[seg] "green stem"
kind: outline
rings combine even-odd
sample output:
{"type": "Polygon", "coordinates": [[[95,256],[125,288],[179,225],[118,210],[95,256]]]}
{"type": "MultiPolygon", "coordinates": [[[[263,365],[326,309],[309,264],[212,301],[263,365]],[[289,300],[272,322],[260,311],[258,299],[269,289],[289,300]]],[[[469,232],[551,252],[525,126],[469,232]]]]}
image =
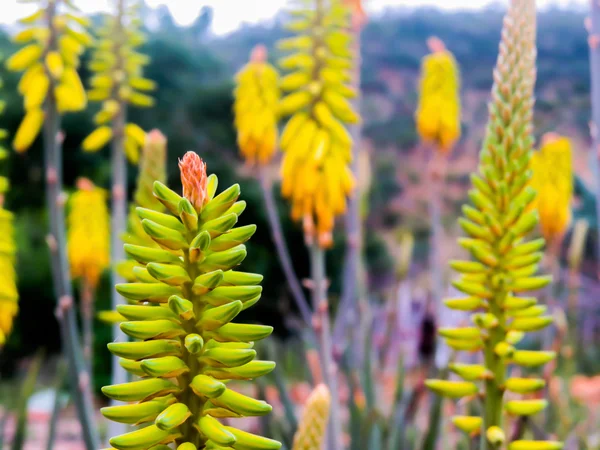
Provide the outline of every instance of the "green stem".
{"type": "MultiPolygon", "coordinates": [[[[194,376],[199,375],[202,371],[202,366],[199,361],[197,355],[190,354],[184,346],[182,346],[184,354],[183,358],[189,368],[189,372],[179,377],[178,377],[182,391],[183,398],[182,402],[188,406],[194,417],[197,421],[199,414],[204,408],[205,401],[196,395],[189,386],[194,376]]],[[[204,448],[205,443],[201,435],[192,425],[193,421],[189,419],[183,426],[182,431],[183,437],[179,443],[190,442],[196,445],[198,449],[204,448]]],[[[187,284],[183,286],[183,292],[184,298],[188,299],[194,304],[194,313],[197,319],[202,316],[203,306],[198,297],[192,291],[191,284],[187,284]]],[[[193,281],[199,274],[195,264],[190,262],[189,257],[189,250],[184,250],[184,256],[185,266],[191,280],[193,281]]],[[[196,333],[202,336],[202,330],[197,327],[193,322],[188,322],[183,324],[188,333],[196,333]]],[[[194,236],[188,236],[188,242],[192,240],[194,236]]]]}
{"type": "Polygon", "coordinates": [[[339,395],[337,380],[337,371],[332,360],[331,333],[330,327],[329,306],[327,295],[327,282],[325,264],[325,253],[317,243],[313,243],[310,249],[312,288],[312,301],[317,320],[316,332],[318,336],[321,351],[320,355],[322,371],[325,382],[330,390],[331,400],[330,414],[328,426],[328,450],[340,450],[342,445],[342,428],[340,412],[339,395]]]}
{"type": "Polygon", "coordinates": [[[439,161],[437,149],[432,149],[433,155],[431,162],[432,166],[430,169],[430,191],[429,211],[431,226],[430,253],[429,265],[431,277],[431,287],[432,299],[431,304],[435,317],[439,314],[440,306],[444,293],[444,265],[441,254],[441,249],[443,242],[442,211],[441,196],[443,192],[443,185],[444,181],[442,172],[436,173],[436,162],[439,161]]]}
{"type": "MultiPolygon", "coordinates": [[[[489,311],[498,319],[498,325],[490,330],[489,337],[485,339],[484,350],[485,365],[492,372],[493,376],[485,382],[484,425],[482,435],[485,436],[485,432],[489,427],[494,426],[502,427],[502,421],[504,386],[506,371],[506,364],[504,359],[495,353],[495,349],[496,345],[505,340],[505,334],[506,318],[500,305],[504,303],[507,293],[503,291],[499,291],[489,303],[489,311]]],[[[481,442],[485,444],[485,448],[489,450],[496,448],[483,437],[481,442]]]]}
{"type": "Polygon", "coordinates": [[[64,386],[67,366],[64,359],[60,359],[57,368],[54,383],[54,388],[55,394],[52,413],[49,425],[49,429],[46,447],[46,450],[53,450],[56,436],[56,432],[60,411],[60,395],[62,387],[64,386]]]}
{"type": "Polygon", "coordinates": [[[39,350],[36,354],[28,369],[19,394],[16,413],[17,422],[14,436],[12,444],[12,450],[22,450],[27,436],[28,409],[28,401],[34,390],[44,357],[44,350],[39,350]]]}
{"type": "MultiPolygon", "coordinates": [[[[127,213],[127,170],[124,146],[126,115],[126,105],[125,101],[119,101],[119,109],[112,122],[113,139],[111,144],[112,174],[111,223],[111,248],[112,302],[112,309],[116,310],[117,306],[124,303],[123,299],[117,292],[114,286],[125,281],[117,271],[118,263],[125,260],[125,256],[121,238],[126,229],[127,213]]],[[[116,71],[121,70],[123,65],[120,49],[123,41],[125,39],[123,25],[125,0],[118,0],[116,21],[115,38],[118,48],[116,52],[117,58],[116,71]]],[[[112,360],[112,374],[111,378],[112,384],[119,384],[127,382],[127,373],[119,364],[119,358],[113,355],[112,360]]],[[[109,426],[109,436],[116,436],[126,432],[126,425],[110,421],[109,426]]],[[[127,337],[121,330],[117,323],[113,327],[113,342],[127,342],[127,337]]],[[[113,93],[113,98],[118,98],[118,86],[113,93]]],[[[114,401],[110,401],[112,405],[119,404],[114,401]]]]}

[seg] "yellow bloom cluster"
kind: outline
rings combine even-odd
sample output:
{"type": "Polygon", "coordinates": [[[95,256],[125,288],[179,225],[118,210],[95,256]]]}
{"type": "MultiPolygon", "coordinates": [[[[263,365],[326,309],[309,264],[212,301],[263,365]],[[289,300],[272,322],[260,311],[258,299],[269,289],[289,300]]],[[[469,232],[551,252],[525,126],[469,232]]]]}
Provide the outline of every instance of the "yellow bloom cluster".
{"type": "MultiPolygon", "coordinates": [[[[157,88],[155,82],[143,77],[143,69],[149,62],[149,58],[136,50],[147,40],[140,30],[141,21],[138,17],[138,7],[125,5],[123,10],[119,10],[115,17],[107,16],[102,27],[97,31],[98,37],[89,67],[94,74],[90,81],[92,89],[88,93],[89,100],[103,103],[101,109],[95,116],[94,120],[97,127],[84,141],[82,145],[84,151],[93,152],[99,150],[111,141],[115,130],[109,125],[118,117],[124,118],[126,105],[128,104],[139,107],[152,107],[155,101],[147,93],[157,88]]],[[[130,162],[137,163],[141,149],[145,142],[145,132],[137,124],[129,123],[124,126],[124,150],[130,162]]]]}
{"type": "Polygon", "coordinates": [[[277,71],[266,61],[267,55],[265,47],[261,45],[256,47],[253,51],[249,63],[243,67],[236,77],[237,86],[234,93],[235,99],[234,106],[235,124],[238,134],[238,143],[241,153],[249,164],[267,164],[272,158],[276,149],[278,134],[277,126],[278,118],[278,104],[280,97],[280,93],[278,85],[279,79],[277,71]]]}
{"type": "Polygon", "coordinates": [[[110,265],[110,235],[109,216],[106,204],[107,194],[105,190],[95,187],[88,179],[79,179],[77,192],[72,194],[69,202],[68,227],[68,254],[71,267],[71,274],[74,279],[83,277],[92,287],[96,287],[102,273],[110,265]]]}
{"type": "Polygon", "coordinates": [[[329,390],[326,385],[322,384],[315,387],[307,400],[299,427],[295,434],[292,450],[306,450],[321,449],[324,441],[328,421],[331,398],[329,390]]]}
{"type": "MultiPolygon", "coordinates": [[[[134,194],[134,200],[129,213],[127,231],[121,238],[127,244],[159,248],[158,244],[154,242],[144,229],[136,208],[140,207],[164,213],[165,208],[153,194],[153,185],[155,181],[166,182],[166,165],[167,141],[164,135],[158,130],[152,130],[147,135],[146,142],[141,155],[136,190],[134,194]]],[[[135,281],[134,268],[140,266],[134,259],[130,258],[118,264],[118,270],[121,276],[129,281],[135,281]]]]}
{"type": "MultiPolygon", "coordinates": [[[[9,187],[9,180],[5,177],[0,177],[0,347],[3,345],[12,328],[14,317],[18,311],[18,294],[16,284],[16,275],[14,265],[15,246],[13,238],[13,214],[3,208],[4,202],[4,195],[7,191],[9,187]]],[[[8,151],[0,144],[0,159],[5,159],[8,155],[8,151]]],[[[0,129],[0,142],[9,135],[6,130],[0,129]]],[[[0,99],[0,115],[4,108],[4,102],[0,99]]],[[[0,87],[2,87],[2,81],[0,78],[0,87]]]]}
{"type": "Polygon", "coordinates": [[[352,139],[344,124],[357,123],[360,119],[348,100],[356,94],[349,86],[352,53],[350,49],[352,38],[348,31],[351,13],[342,0],[311,0],[312,8],[294,12],[295,20],[288,24],[288,29],[295,32],[296,36],[280,41],[279,49],[295,52],[279,62],[280,67],[291,72],[281,79],[280,88],[290,93],[280,101],[280,112],[282,116],[291,116],[282,134],[280,145],[285,154],[282,165],[282,195],[292,201],[292,217],[296,220],[303,220],[305,234],[308,240],[317,238],[320,246],[327,247],[331,245],[335,217],[345,213],[347,205],[346,198],[353,191],[355,183],[349,164],[352,158],[352,139]]]}
{"type": "Polygon", "coordinates": [[[10,332],[12,328],[13,320],[18,311],[18,294],[16,284],[16,275],[14,265],[14,258],[16,250],[13,238],[13,214],[0,206],[0,347],[4,344],[6,337],[10,332]]]}
{"type": "Polygon", "coordinates": [[[548,241],[562,237],[571,222],[571,210],[570,205],[573,193],[572,152],[571,143],[568,138],[548,133],[544,138],[540,150],[533,153],[530,162],[530,167],[533,173],[531,185],[537,192],[537,196],[532,206],[538,210],[540,221],[541,232],[548,241]]]}
{"type": "Polygon", "coordinates": [[[460,110],[460,79],[458,65],[452,54],[446,49],[441,41],[435,38],[430,38],[429,44],[432,49],[432,53],[425,57],[422,62],[421,75],[419,90],[419,102],[416,114],[417,131],[423,141],[436,145],[438,149],[444,153],[450,151],[461,135],[460,110]]]}
{"type": "Polygon", "coordinates": [[[25,116],[12,143],[16,151],[22,152],[27,150],[40,132],[44,119],[43,105],[50,94],[56,102],[56,106],[59,113],[79,111],[85,108],[87,104],[86,95],[77,71],[80,61],[80,56],[86,47],[92,43],[92,37],[84,30],[89,24],[88,20],[77,15],[75,7],[68,0],[39,0],[39,10],[19,22],[28,26],[14,37],[15,43],[26,44],[5,62],[9,71],[24,72],[18,86],[18,91],[24,98],[25,116]]]}

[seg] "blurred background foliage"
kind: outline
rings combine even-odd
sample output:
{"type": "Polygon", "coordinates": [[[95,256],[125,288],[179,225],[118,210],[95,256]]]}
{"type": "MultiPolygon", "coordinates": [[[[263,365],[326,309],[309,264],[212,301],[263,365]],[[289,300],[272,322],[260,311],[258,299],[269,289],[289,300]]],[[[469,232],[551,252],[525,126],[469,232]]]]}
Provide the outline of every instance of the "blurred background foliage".
{"type": "MultiPolygon", "coordinates": [[[[426,261],[429,230],[420,172],[424,156],[419,150],[413,119],[420,58],[427,52],[425,42],[428,36],[438,35],[455,54],[462,69],[465,135],[457,147],[450,172],[447,196],[444,200],[444,221],[450,229],[468,188],[468,174],[476,167],[478,147],[487,117],[486,108],[499,39],[503,9],[492,7],[474,12],[443,12],[433,9],[399,9],[371,19],[363,33],[362,89],[363,93],[364,147],[371,155],[374,182],[368,204],[366,256],[370,275],[370,290],[375,298],[394,288],[394,264],[389,244],[398,228],[410,229],[416,237],[414,269],[421,272],[426,261]]],[[[291,335],[294,329],[289,311],[294,309],[272,245],[258,183],[241,162],[236,148],[232,112],[232,76],[247,60],[250,50],[260,42],[273,50],[275,41],[287,33],[280,27],[284,17],[276,17],[270,24],[243,27],[227,36],[213,36],[210,31],[213,12],[205,7],[190,27],[177,26],[166,7],[141,9],[150,36],[142,51],[152,59],[145,76],[157,82],[156,107],[144,111],[131,110],[132,120],[147,130],[157,127],[169,138],[168,172],[170,185],[179,185],[176,161],[188,150],[196,150],[207,162],[210,172],[216,173],[224,187],[238,180],[249,206],[241,220],[258,225],[258,230],[248,247],[250,256],[243,270],[265,274],[263,300],[244,318],[274,325],[281,338],[291,335]]],[[[7,207],[16,213],[19,287],[21,311],[11,338],[0,357],[0,373],[15,374],[14,362],[34,353],[42,341],[50,353],[57,353],[60,348],[46,243],[42,149],[39,141],[24,155],[13,155],[7,164],[12,186],[7,207]]],[[[550,130],[570,135],[580,151],[588,148],[589,86],[588,50],[582,12],[552,9],[540,13],[536,130],[538,135],[550,130]]],[[[96,112],[93,107],[84,112],[64,117],[65,188],[72,190],[77,176],[90,177],[98,186],[108,187],[110,174],[108,149],[97,153],[82,153],[80,143],[93,128],[92,116],[96,112]]],[[[0,67],[0,75],[5,81],[1,94],[8,102],[2,125],[14,133],[24,112],[16,90],[17,76],[0,67]]],[[[303,279],[308,266],[301,230],[289,221],[287,207],[278,197],[281,217],[296,270],[303,279]]],[[[107,384],[110,361],[104,345],[110,338],[110,327],[96,324],[95,379],[97,386],[107,384]]],[[[583,196],[578,214],[594,218],[593,202],[586,201],[586,186],[591,176],[585,159],[588,152],[579,151],[574,167],[581,176],[578,192],[583,196]]],[[[339,295],[344,242],[339,241],[328,257],[332,301],[339,295]]],[[[106,274],[99,288],[97,310],[109,308],[109,280],[106,274]]],[[[0,30],[0,55],[15,52],[7,30],[0,30]]],[[[137,175],[135,167],[129,166],[129,188],[132,193],[137,175]]],[[[88,80],[85,55],[81,78],[88,80]]]]}

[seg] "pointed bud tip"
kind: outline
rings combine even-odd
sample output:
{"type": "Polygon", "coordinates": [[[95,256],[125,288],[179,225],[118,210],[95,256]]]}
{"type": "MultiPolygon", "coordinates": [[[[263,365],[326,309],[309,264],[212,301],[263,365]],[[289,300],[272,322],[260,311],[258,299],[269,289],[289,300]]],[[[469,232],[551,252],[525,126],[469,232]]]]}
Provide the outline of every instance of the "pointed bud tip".
{"type": "Polygon", "coordinates": [[[445,43],[439,38],[435,36],[432,36],[427,39],[427,46],[431,53],[439,53],[445,51],[446,49],[445,43]]]}
{"type": "Polygon", "coordinates": [[[258,44],[260,45],[257,45],[252,49],[250,57],[250,61],[256,63],[262,63],[266,62],[268,56],[268,52],[266,46],[262,44],[258,44]]]}
{"type": "Polygon", "coordinates": [[[166,142],[166,138],[164,134],[159,130],[158,129],[154,129],[147,133],[147,142],[153,144],[165,144],[166,142]]]}
{"type": "Polygon", "coordinates": [[[76,186],[78,190],[88,191],[92,191],[95,187],[93,182],[87,178],[83,177],[79,177],[76,181],[76,186]]]}
{"type": "Polygon", "coordinates": [[[206,165],[202,160],[195,152],[189,151],[184,156],[179,162],[179,167],[181,176],[181,180],[183,188],[183,196],[188,199],[197,211],[200,212],[208,200],[207,188],[208,180],[206,170],[206,165]]]}

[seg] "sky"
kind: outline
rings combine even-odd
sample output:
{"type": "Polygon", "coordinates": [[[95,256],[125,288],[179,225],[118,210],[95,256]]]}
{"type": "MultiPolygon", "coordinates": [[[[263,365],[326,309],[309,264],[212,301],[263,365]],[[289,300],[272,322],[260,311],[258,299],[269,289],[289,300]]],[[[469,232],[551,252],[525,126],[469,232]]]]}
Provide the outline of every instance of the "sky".
{"type": "MultiPolygon", "coordinates": [[[[211,6],[214,11],[213,27],[212,31],[217,34],[225,34],[235,30],[243,22],[254,23],[266,20],[272,17],[286,4],[286,0],[152,0],[147,0],[147,4],[151,7],[155,7],[161,4],[168,4],[174,19],[182,25],[186,25],[195,19],[202,6],[211,6]]],[[[440,7],[445,9],[468,8],[479,8],[488,4],[489,0],[365,0],[368,12],[375,13],[381,12],[388,6],[421,6],[428,5],[440,7]]],[[[20,17],[27,15],[35,6],[17,3],[17,0],[0,0],[2,4],[2,14],[0,14],[0,23],[12,24],[20,17]]],[[[114,3],[110,0],[75,0],[76,4],[85,12],[92,12],[100,10],[107,10],[109,5],[114,3]]],[[[537,0],[538,5],[542,7],[551,5],[570,6],[570,5],[584,7],[588,0],[537,0]]]]}

